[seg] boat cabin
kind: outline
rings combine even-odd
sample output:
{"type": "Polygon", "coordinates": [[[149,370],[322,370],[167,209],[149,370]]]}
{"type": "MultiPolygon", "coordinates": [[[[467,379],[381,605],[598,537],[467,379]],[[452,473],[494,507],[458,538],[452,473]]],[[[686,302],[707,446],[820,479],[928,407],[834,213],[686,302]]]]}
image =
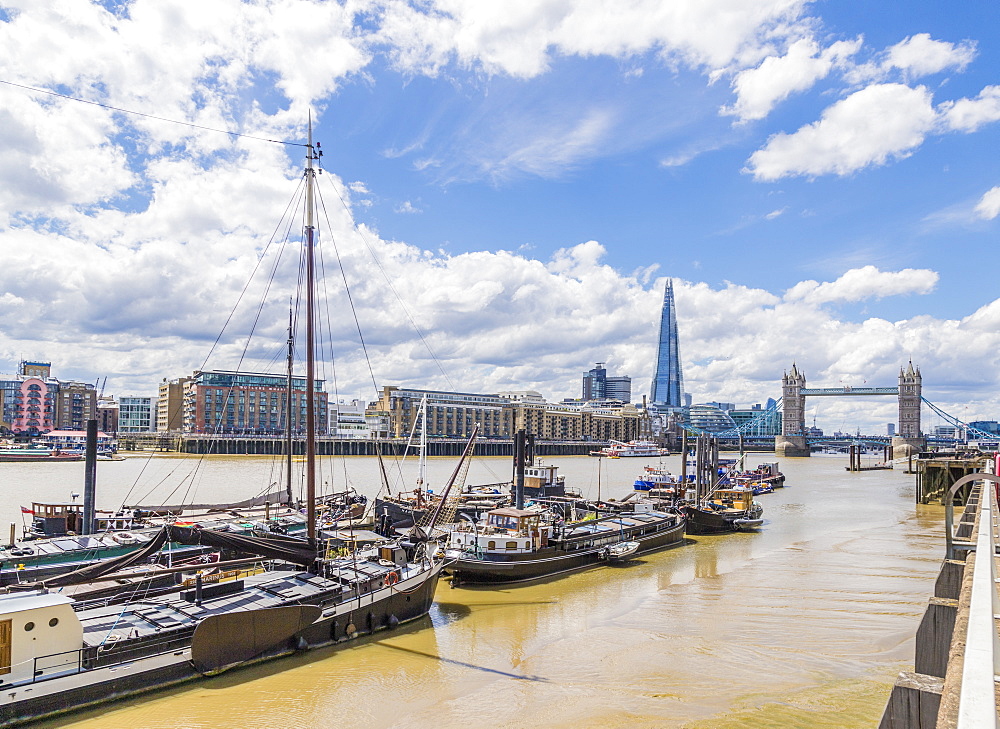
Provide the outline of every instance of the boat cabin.
{"type": "MultiPolygon", "coordinates": [[[[84,504],[80,503],[62,504],[43,503],[33,502],[32,507],[33,517],[29,532],[29,537],[56,537],[77,535],[83,533],[84,504]]],[[[128,530],[142,526],[142,521],[136,519],[134,513],[126,511],[115,514],[108,512],[95,512],[95,531],[99,532],[128,530]]]]}
{"type": "Polygon", "coordinates": [[[551,525],[541,525],[539,512],[512,508],[501,508],[487,511],[485,525],[471,528],[463,528],[452,532],[448,547],[456,549],[472,549],[484,552],[517,553],[529,552],[547,546],[551,535],[551,525]]]}
{"type": "Polygon", "coordinates": [[[710,498],[711,502],[721,507],[742,510],[746,510],[750,509],[753,503],[753,493],[751,489],[743,487],[744,488],[721,488],[716,490],[710,498]]]}
{"type": "Polygon", "coordinates": [[[34,502],[32,506],[33,517],[32,521],[31,532],[39,536],[49,537],[64,536],[71,533],[76,534],[82,531],[84,506],[80,503],[64,504],[51,504],[34,502]]]}
{"type": "Polygon", "coordinates": [[[64,674],[75,673],[80,670],[80,652],[83,646],[83,628],[72,606],[73,600],[65,596],[51,593],[13,593],[0,596],[0,688],[6,687],[64,674]]]}
{"type": "Polygon", "coordinates": [[[524,475],[524,488],[526,494],[536,496],[559,496],[565,494],[565,476],[558,474],[558,466],[550,465],[534,464],[525,468],[524,475]]]}

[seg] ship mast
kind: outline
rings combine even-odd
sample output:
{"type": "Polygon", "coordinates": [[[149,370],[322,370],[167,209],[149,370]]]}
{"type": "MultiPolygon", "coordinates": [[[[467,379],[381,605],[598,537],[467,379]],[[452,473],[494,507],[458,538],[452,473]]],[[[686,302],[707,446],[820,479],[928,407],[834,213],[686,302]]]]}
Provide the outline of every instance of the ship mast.
{"type": "Polygon", "coordinates": [[[293,502],[292,485],[292,463],[293,435],[291,415],[293,398],[293,368],[294,346],[293,321],[293,310],[290,304],[287,349],[287,375],[285,409],[285,443],[286,465],[286,503],[290,508],[293,502]]]}
{"type": "Polygon", "coordinates": [[[316,443],[315,414],[315,357],[314,324],[315,269],[314,262],[314,195],[315,173],[313,162],[315,154],[313,143],[311,117],[310,111],[305,175],[306,179],[306,219],[305,223],[306,269],[306,383],[305,391],[306,403],[306,487],[307,509],[307,535],[311,543],[316,539],[316,483],[315,460],[316,443]]]}

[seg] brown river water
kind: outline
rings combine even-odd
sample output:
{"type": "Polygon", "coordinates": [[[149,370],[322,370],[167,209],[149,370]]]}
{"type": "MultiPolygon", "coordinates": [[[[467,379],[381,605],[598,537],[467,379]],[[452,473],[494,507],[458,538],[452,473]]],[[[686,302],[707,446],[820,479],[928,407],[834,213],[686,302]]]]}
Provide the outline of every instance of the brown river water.
{"type": "MultiPolygon", "coordinates": [[[[380,727],[406,728],[495,727],[683,727],[689,729],[797,727],[845,729],[876,726],[897,672],[913,666],[913,638],[943,556],[943,508],[914,505],[914,477],[897,470],[846,473],[846,456],[780,460],[788,487],[759,497],[766,522],[759,532],[691,538],[685,546],[642,557],[625,566],[596,568],[547,581],[495,589],[440,586],[428,619],[342,647],[314,651],[36,725],[45,727],[161,729],[380,727]]],[[[263,457],[194,458],[162,456],[98,464],[98,508],[134,503],[236,500],[263,491],[280,477],[281,465],[263,457]]],[[[20,503],[62,500],[83,489],[83,464],[0,464],[0,524],[20,523],[20,503]]],[[[378,482],[374,458],[323,459],[323,482],[375,495],[378,482]]],[[[604,498],[625,496],[645,461],[601,459],[600,489],[604,498]]],[[[559,465],[569,484],[597,496],[598,458],[546,458],[559,465]]],[[[508,459],[478,459],[470,470],[470,484],[509,479],[508,459]]],[[[428,482],[440,485],[455,466],[453,459],[430,459],[428,482]]],[[[393,476],[409,485],[416,471],[412,460],[393,476]]],[[[775,460],[773,454],[754,454],[749,464],[775,460]]],[[[664,465],[679,471],[679,459],[671,456],[664,465]]]]}

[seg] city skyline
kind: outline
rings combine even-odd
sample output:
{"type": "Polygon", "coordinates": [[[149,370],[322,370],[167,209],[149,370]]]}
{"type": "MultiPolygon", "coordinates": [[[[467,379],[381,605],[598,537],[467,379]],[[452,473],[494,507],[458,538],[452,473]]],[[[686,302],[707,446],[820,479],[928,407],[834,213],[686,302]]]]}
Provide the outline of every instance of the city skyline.
{"type": "MultiPolygon", "coordinates": [[[[290,0],[186,9],[151,2],[54,4],[15,0],[0,10],[0,370],[12,373],[21,357],[58,361],[65,379],[108,380],[108,390],[140,395],[153,383],[201,368],[236,368],[251,315],[239,314],[207,363],[206,357],[253,270],[282,211],[299,179],[306,114],[311,109],[325,154],[319,186],[379,383],[457,390],[536,389],[554,401],[578,394],[579,373],[596,361],[633,377],[633,393],[650,392],[661,291],[670,278],[681,318],[686,388],[696,401],[763,402],[778,391],[782,372],[796,362],[817,386],[890,384],[908,359],[922,368],[927,398],[964,420],[992,419],[1000,407],[1000,308],[991,274],[1000,260],[1000,177],[992,152],[1000,141],[1000,22],[990,2],[914,6],[768,0],[731,6],[728,2],[620,3],[610,15],[598,4],[539,1],[515,10],[469,2],[315,4],[290,0]]],[[[349,315],[335,317],[328,344],[337,354],[335,397],[372,399],[375,391],[349,315]]],[[[279,273],[259,320],[263,344],[249,351],[242,367],[266,371],[281,348],[293,272],[279,273]]],[[[895,419],[892,403],[825,402],[815,415],[832,429],[878,429],[895,419]]],[[[341,295],[333,310],[351,308],[341,295]]]]}

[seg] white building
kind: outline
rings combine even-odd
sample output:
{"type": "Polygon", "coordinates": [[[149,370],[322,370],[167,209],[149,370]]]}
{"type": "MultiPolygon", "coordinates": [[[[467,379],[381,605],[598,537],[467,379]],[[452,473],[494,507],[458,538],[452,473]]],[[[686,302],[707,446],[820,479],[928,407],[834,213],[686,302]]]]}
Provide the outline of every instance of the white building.
{"type": "Polygon", "coordinates": [[[372,437],[371,428],[365,417],[366,402],[356,399],[349,402],[343,401],[329,403],[329,411],[330,435],[344,439],[368,439],[372,437]]]}
{"type": "Polygon", "coordinates": [[[150,432],[156,430],[156,401],[153,397],[123,396],[119,398],[118,433],[150,432]]]}

